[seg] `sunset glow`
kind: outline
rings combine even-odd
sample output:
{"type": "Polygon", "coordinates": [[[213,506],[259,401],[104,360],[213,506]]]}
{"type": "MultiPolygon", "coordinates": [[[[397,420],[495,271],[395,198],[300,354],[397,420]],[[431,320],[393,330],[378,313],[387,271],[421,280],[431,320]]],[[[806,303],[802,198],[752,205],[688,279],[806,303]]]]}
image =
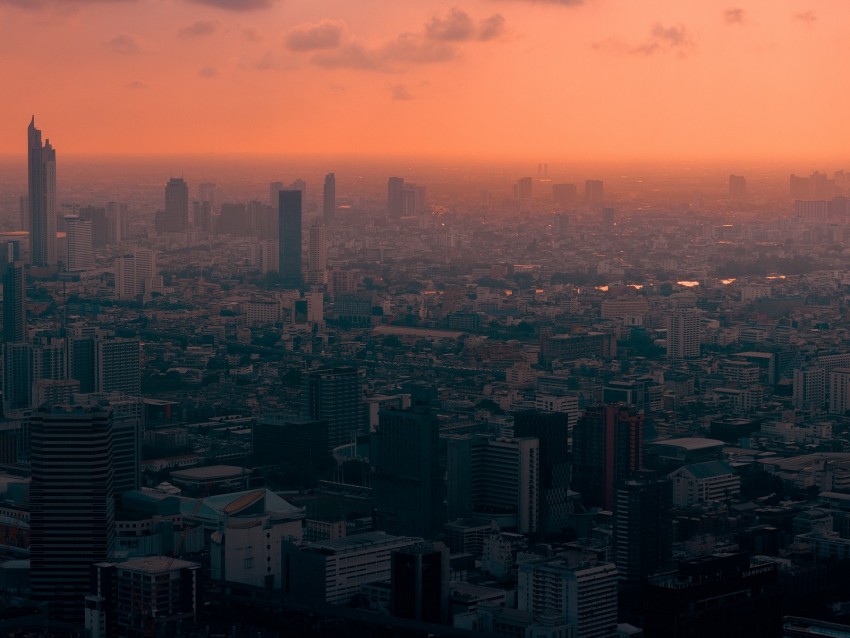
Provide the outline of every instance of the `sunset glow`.
{"type": "Polygon", "coordinates": [[[0,153],[23,153],[22,131],[33,112],[62,153],[319,153],[596,159],[778,159],[786,157],[840,160],[850,140],[844,109],[850,95],[850,85],[843,81],[843,62],[850,50],[846,28],[847,4],[841,0],[807,3],[788,0],[752,0],[729,3],[662,0],[467,0],[455,3],[437,2],[245,0],[0,0],[0,79],[5,90],[0,107],[0,153]]]}

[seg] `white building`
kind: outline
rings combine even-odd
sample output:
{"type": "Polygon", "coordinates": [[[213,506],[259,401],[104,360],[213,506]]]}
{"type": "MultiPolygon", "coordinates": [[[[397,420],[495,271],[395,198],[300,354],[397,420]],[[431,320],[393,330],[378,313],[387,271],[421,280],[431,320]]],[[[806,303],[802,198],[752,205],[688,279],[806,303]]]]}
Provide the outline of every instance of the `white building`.
{"type": "Polygon", "coordinates": [[[667,357],[671,359],[683,359],[700,357],[700,317],[694,310],[685,309],[672,312],[667,318],[667,357]]]}
{"type": "Polygon", "coordinates": [[[65,221],[67,244],[67,260],[66,271],[71,272],[80,272],[93,269],[95,265],[92,238],[92,222],[88,220],[82,220],[77,216],[65,216],[65,221]]]}
{"type": "Polygon", "coordinates": [[[676,507],[684,507],[709,501],[723,501],[737,497],[740,493],[741,478],[730,465],[721,461],[709,461],[701,463],[686,465],[673,472],[669,475],[673,482],[673,502],[676,507]]]}

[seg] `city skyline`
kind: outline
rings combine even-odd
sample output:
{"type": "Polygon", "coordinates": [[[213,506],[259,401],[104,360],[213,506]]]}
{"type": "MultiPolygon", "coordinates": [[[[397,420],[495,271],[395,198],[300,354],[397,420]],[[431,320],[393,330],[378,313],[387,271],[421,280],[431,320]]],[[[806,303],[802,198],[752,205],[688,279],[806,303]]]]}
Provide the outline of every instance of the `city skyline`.
{"type": "Polygon", "coordinates": [[[848,98],[845,84],[831,81],[849,44],[842,32],[844,5],[836,0],[810,5],[752,0],[724,5],[660,0],[625,6],[602,0],[472,0],[455,4],[429,2],[397,6],[374,0],[356,7],[332,0],[301,7],[273,0],[223,3],[206,0],[168,2],[43,0],[36,2],[0,2],[0,38],[8,52],[21,51],[37,32],[44,46],[0,71],[10,97],[0,108],[0,154],[20,154],[18,123],[36,112],[65,154],[270,153],[509,157],[653,159],[784,158],[792,156],[833,160],[842,158],[848,141],[839,106],[848,98]],[[299,86],[299,100],[281,100],[293,85],[299,86]]]}

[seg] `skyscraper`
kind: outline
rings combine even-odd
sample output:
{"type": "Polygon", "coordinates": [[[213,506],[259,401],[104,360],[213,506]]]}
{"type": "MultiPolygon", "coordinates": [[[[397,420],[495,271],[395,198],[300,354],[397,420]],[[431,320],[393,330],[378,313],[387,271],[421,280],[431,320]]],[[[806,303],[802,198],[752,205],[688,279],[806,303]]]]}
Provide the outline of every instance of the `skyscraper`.
{"type": "Polygon", "coordinates": [[[304,376],[303,408],[302,415],[315,420],[324,420],[328,422],[328,445],[330,450],[340,445],[350,443],[354,437],[361,433],[363,421],[363,411],[360,386],[360,371],[356,368],[348,366],[340,367],[324,367],[309,371],[304,376]]]}
{"type": "Polygon", "coordinates": [[[26,292],[24,264],[19,259],[6,264],[3,279],[3,342],[8,343],[26,342],[26,292]]]}
{"type": "Polygon", "coordinates": [[[611,511],[614,506],[614,486],[617,481],[623,480],[642,467],[644,415],[622,405],[606,405],[600,404],[588,408],[575,427],[573,435],[573,488],[581,494],[583,504],[587,507],[599,507],[611,511]]]}
{"type": "Polygon", "coordinates": [[[601,205],[603,198],[603,180],[586,180],[585,185],[585,200],[587,204],[592,206],[601,205]]]}
{"type": "Polygon", "coordinates": [[[297,288],[302,285],[301,263],[302,259],[302,194],[301,190],[285,189],[279,192],[278,214],[279,218],[279,258],[280,278],[284,285],[297,288]]]}
{"type": "Polygon", "coordinates": [[[189,207],[189,190],[185,181],[181,178],[171,178],[165,188],[165,209],[159,229],[163,232],[182,232],[188,227],[189,207]]]}
{"type": "Polygon", "coordinates": [[[323,216],[325,225],[330,225],[334,220],[336,209],[336,194],[335,173],[330,173],[325,176],[323,195],[323,216]]]}
{"type": "Polygon", "coordinates": [[[404,211],[404,178],[398,177],[390,177],[388,180],[388,190],[387,211],[389,216],[397,218],[402,216],[404,211]]]}
{"type": "Polygon", "coordinates": [[[110,560],[114,544],[113,453],[111,409],[100,406],[42,408],[33,415],[30,425],[30,441],[32,474],[30,494],[31,506],[31,588],[34,601],[47,603],[49,618],[82,624],[84,613],[84,598],[89,592],[90,569],[93,564],[110,560]]]}
{"type": "Polygon", "coordinates": [[[41,131],[34,126],[34,115],[28,129],[28,192],[32,263],[36,266],[48,266],[55,265],[57,260],[56,241],[56,152],[47,139],[42,147],[41,131]]]}
{"type": "Polygon", "coordinates": [[[99,334],[95,340],[94,347],[94,373],[97,392],[105,393],[114,392],[120,392],[135,396],[139,395],[141,390],[140,343],[139,338],[126,338],[116,337],[110,334],[99,334]]]}
{"type": "Polygon", "coordinates": [[[375,503],[377,528],[392,534],[435,538],[444,521],[443,473],[439,461],[439,422],[436,415],[430,410],[425,396],[416,398],[409,410],[380,410],[378,426],[370,439],[371,458],[373,469],[371,485],[375,503]]]}

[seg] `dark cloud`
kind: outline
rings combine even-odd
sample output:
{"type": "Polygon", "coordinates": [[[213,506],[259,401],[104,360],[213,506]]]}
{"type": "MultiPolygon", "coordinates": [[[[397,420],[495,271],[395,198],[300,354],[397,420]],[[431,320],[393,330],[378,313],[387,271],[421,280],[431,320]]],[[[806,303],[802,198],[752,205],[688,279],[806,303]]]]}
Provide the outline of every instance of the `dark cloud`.
{"type": "Polygon", "coordinates": [[[402,101],[409,101],[414,99],[414,97],[407,88],[406,86],[402,85],[395,85],[390,87],[391,95],[393,100],[402,101]]]}
{"type": "Polygon", "coordinates": [[[135,2],[137,0],[0,0],[0,6],[13,6],[30,10],[36,10],[51,6],[63,9],[76,8],[86,5],[123,4],[135,2]]]}
{"type": "Polygon", "coordinates": [[[499,14],[495,14],[483,20],[479,23],[478,36],[478,40],[487,41],[495,39],[499,37],[504,33],[505,27],[505,18],[499,14]]]}
{"type": "Polygon", "coordinates": [[[269,8],[274,5],[277,0],[185,0],[188,2],[205,5],[221,9],[233,11],[249,11],[265,9],[269,8]]]}
{"type": "Polygon", "coordinates": [[[311,59],[315,64],[327,68],[343,68],[390,72],[400,71],[405,64],[430,64],[451,60],[455,55],[455,50],[445,43],[431,41],[417,34],[404,34],[378,48],[369,48],[357,42],[349,42],[330,52],[318,54],[311,59]]]}
{"type": "Polygon", "coordinates": [[[199,76],[205,78],[214,78],[219,75],[218,70],[214,67],[209,66],[199,69],[199,76]]]}
{"type": "Polygon", "coordinates": [[[454,7],[445,18],[434,16],[429,23],[426,24],[425,33],[427,37],[433,40],[444,41],[463,41],[471,39],[474,34],[474,26],[472,18],[465,12],[454,7]]]}
{"type": "Polygon", "coordinates": [[[723,17],[726,24],[731,25],[743,25],[746,19],[746,12],[741,8],[729,8],[724,11],[723,17]]]}
{"type": "Polygon", "coordinates": [[[318,23],[301,25],[297,26],[290,30],[286,36],[285,41],[287,48],[293,51],[308,51],[338,48],[342,43],[346,29],[344,23],[337,21],[325,20],[318,23]]]}
{"type": "Polygon", "coordinates": [[[667,53],[672,53],[684,58],[695,50],[696,45],[688,29],[683,25],[665,26],[658,22],[652,26],[649,36],[645,42],[635,45],[625,43],[615,38],[592,44],[593,48],[603,50],[609,50],[619,54],[645,56],[667,53]]]}
{"type": "Polygon", "coordinates": [[[417,64],[426,64],[447,61],[455,57],[455,50],[450,46],[440,42],[434,42],[415,34],[404,33],[400,35],[393,41],[384,46],[380,52],[380,56],[385,62],[390,63],[395,60],[417,64]]]}
{"type": "Polygon", "coordinates": [[[814,11],[810,10],[808,11],[802,12],[794,14],[793,18],[811,27],[817,20],[817,16],[814,11]]]}
{"type": "Polygon", "coordinates": [[[182,28],[178,32],[179,37],[190,38],[209,35],[213,34],[218,29],[218,22],[214,21],[200,20],[192,24],[182,28]]]}
{"type": "Polygon", "coordinates": [[[356,42],[350,42],[331,52],[318,54],[311,59],[315,64],[327,68],[342,68],[372,70],[387,70],[381,68],[377,53],[356,42]]]}
{"type": "Polygon", "coordinates": [[[128,35],[122,34],[114,37],[105,43],[105,44],[112,52],[123,55],[133,55],[141,53],[141,48],[136,39],[128,35]]]}

